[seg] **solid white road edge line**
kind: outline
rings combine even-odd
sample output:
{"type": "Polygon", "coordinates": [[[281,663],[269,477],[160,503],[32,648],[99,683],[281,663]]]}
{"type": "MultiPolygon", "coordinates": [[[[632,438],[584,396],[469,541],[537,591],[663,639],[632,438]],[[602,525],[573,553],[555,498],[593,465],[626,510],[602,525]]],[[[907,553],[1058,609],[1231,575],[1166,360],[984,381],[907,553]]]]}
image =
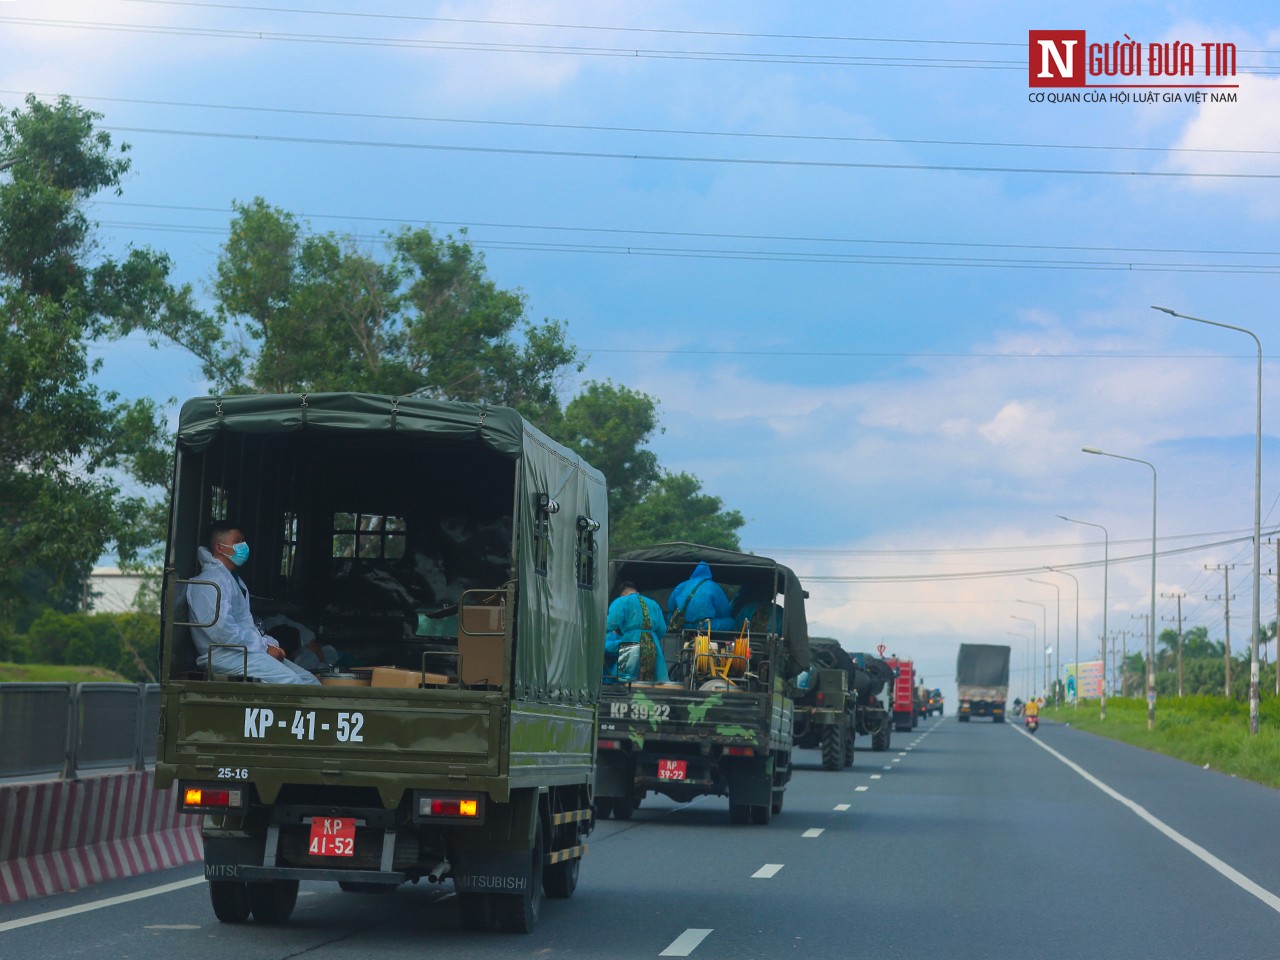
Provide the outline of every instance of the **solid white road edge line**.
{"type": "Polygon", "coordinates": [[[679,936],[665,949],[658,956],[665,956],[684,957],[689,956],[698,945],[711,933],[713,929],[703,929],[689,928],[679,936]]]}
{"type": "Polygon", "coordinates": [[[71,916],[150,897],[164,894],[206,882],[203,876],[171,883],[127,894],[14,920],[0,923],[0,932],[16,929],[27,926],[71,916]]]}
{"type": "Polygon", "coordinates": [[[768,879],[773,877],[783,868],[784,864],[765,864],[754,873],[752,874],[752,878],[768,879]]]}
{"type": "Polygon", "coordinates": [[[1077,764],[1025,731],[1015,727],[1016,731],[1057,759],[1088,782],[1129,809],[1160,832],[1235,884],[1261,901],[1276,912],[1280,912],[1280,898],[1273,894],[1153,815],[1141,805],[1123,795],[1089,773],[1077,764]]]}

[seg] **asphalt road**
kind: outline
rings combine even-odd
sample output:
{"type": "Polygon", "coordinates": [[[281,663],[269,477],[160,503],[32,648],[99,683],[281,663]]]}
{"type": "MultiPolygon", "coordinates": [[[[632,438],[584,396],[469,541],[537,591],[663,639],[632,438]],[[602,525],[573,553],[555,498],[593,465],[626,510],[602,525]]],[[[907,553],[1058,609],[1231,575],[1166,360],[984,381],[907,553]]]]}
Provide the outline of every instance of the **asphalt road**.
{"type": "Polygon", "coordinates": [[[1,959],[256,960],[379,958],[637,958],[681,956],[712,960],[791,957],[964,958],[987,956],[1216,958],[1280,956],[1280,793],[1049,723],[1032,739],[1016,727],[944,717],[896,738],[888,754],[860,750],[851,771],[823,772],[815,752],[803,751],[782,812],[768,827],[730,825],[726,800],[712,797],[681,805],[650,797],[630,822],[606,821],[595,830],[577,894],[569,901],[545,901],[541,925],[529,936],[461,932],[449,885],[408,887],[387,895],[343,894],[332,884],[305,884],[294,917],[286,926],[222,925],[213,918],[198,865],[0,909],[1,959]]]}

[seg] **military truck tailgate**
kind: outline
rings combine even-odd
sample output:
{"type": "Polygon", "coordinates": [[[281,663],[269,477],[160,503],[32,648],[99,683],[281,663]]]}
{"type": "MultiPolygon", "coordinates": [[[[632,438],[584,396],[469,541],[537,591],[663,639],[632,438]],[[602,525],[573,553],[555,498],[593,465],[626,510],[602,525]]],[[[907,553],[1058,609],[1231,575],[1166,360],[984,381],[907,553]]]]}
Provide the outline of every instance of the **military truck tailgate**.
{"type": "Polygon", "coordinates": [[[600,736],[620,735],[628,739],[638,748],[642,748],[646,740],[665,741],[707,741],[762,746],[762,736],[768,736],[770,718],[765,715],[767,694],[736,691],[694,691],[672,687],[626,687],[620,685],[603,687],[600,706],[600,736]]]}
{"type": "Polygon", "coordinates": [[[185,779],[240,779],[254,782],[265,802],[272,802],[282,783],[364,785],[376,786],[393,776],[403,785],[468,781],[473,788],[502,773],[506,763],[502,740],[504,709],[501,693],[457,690],[386,690],[361,688],[359,693],[302,692],[249,684],[221,684],[218,691],[186,689],[168,694],[179,697],[181,709],[161,716],[178,716],[176,729],[161,729],[167,773],[185,779]]]}

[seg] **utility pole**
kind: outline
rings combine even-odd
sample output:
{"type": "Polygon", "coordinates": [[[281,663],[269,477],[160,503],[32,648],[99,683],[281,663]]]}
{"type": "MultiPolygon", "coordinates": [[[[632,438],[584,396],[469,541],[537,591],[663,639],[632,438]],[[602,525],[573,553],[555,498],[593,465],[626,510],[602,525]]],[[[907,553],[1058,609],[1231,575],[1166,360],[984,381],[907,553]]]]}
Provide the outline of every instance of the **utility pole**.
{"type": "Polygon", "coordinates": [[[1150,614],[1137,614],[1131,615],[1131,619],[1141,619],[1144,623],[1144,630],[1142,635],[1144,640],[1144,650],[1147,654],[1144,658],[1146,668],[1144,672],[1146,673],[1147,677],[1153,677],[1154,673],[1154,665],[1151,659],[1152,655],[1150,652],[1153,646],[1151,639],[1150,620],[1150,614]]]}
{"type": "MultiPolygon", "coordinates": [[[[1183,698],[1183,640],[1182,599],[1188,595],[1184,592],[1176,592],[1168,594],[1161,594],[1162,598],[1175,598],[1177,602],[1177,688],[1179,698],[1183,698]]],[[[1277,602],[1280,603],[1280,595],[1277,602]]]]}
{"type": "Polygon", "coordinates": [[[1204,570],[1209,571],[1221,571],[1224,576],[1224,593],[1218,597],[1212,597],[1206,596],[1206,600],[1216,602],[1222,600],[1225,604],[1225,613],[1224,617],[1225,631],[1224,658],[1225,666],[1225,676],[1224,693],[1227,700],[1231,699],[1231,653],[1230,630],[1230,601],[1235,598],[1230,594],[1229,585],[1229,571],[1235,568],[1234,564],[1226,565],[1220,564],[1215,566],[1205,565],[1204,570]]]}

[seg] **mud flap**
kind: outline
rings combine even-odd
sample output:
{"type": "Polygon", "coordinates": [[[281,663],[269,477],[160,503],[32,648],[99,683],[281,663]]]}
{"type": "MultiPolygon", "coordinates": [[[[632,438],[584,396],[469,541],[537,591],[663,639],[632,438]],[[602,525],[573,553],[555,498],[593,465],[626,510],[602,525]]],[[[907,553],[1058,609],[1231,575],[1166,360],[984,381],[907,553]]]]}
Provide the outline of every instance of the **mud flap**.
{"type": "Polygon", "coordinates": [[[598,757],[594,791],[596,796],[629,798],[635,794],[634,767],[631,755],[623,751],[611,751],[600,751],[598,757]]]}
{"type": "Polygon", "coordinates": [[[207,835],[203,838],[204,858],[204,874],[206,880],[240,880],[240,867],[245,866],[262,865],[264,859],[265,835],[242,837],[212,837],[207,835]]]}
{"type": "Polygon", "coordinates": [[[773,763],[771,757],[756,757],[754,758],[734,758],[732,762],[723,764],[724,775],[728,786],[730,803],[735,805],[766,806],[772,803],[773,779],[773,763]]]}
{"type": "Polygon", "coordinates": [[[458,830],[452,834],[450,846],[455,888],[460,893],[475,892],[522,893],[530,882],[530,852],[533,848],[538,814],[538,793],[533,790],[513,791],[510,804],[489,804],[486,822],[481,829],[458,830]]]}

